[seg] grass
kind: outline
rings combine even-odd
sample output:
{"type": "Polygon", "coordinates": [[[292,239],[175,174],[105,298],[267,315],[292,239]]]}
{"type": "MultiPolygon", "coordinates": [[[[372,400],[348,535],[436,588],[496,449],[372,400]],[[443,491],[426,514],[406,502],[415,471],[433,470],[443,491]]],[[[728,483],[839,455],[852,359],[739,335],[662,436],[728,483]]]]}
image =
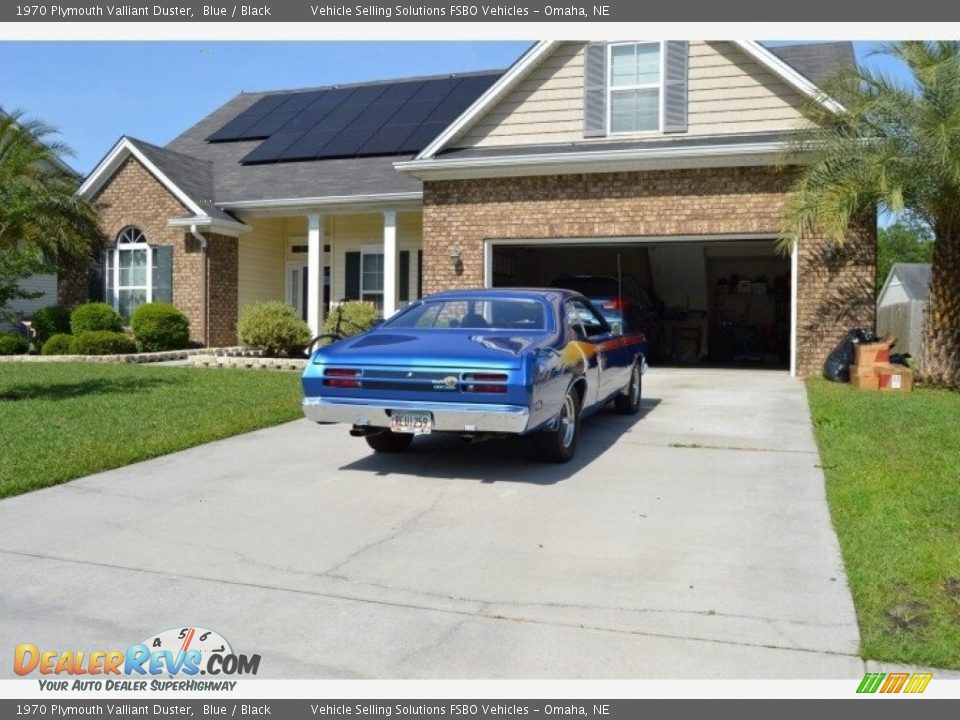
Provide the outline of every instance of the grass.
{"type": "Polygon", "coordinates": [[[807,384],[814,425],[826,477],[829,504],[842,549],[857,612],[864,658],[947,668],[960,668],[960,392],[919,388],[908,394],[866,392],[816,379],[807,384]]]}
{"type": "Polygon", "coordinates": [[[12,496],[103,470],[110,469],[300,417],[299,375],[292,373],[248,370],[184,368],[72,363],[40,364],[0,364],[0,497],[12,496]]]}

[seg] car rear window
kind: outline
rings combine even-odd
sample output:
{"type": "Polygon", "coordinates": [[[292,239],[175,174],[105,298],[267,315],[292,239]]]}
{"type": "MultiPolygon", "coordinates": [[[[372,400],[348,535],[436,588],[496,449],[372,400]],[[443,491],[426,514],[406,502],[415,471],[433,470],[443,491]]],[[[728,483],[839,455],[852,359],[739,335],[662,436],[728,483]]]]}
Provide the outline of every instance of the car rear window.
{"type": "Polygon", "coordinates": [[[554,281],[553,286],[559,287],[575,291],[580,293],[587,297],[610,297],[618,295],[618,285],[616,279],[612,278],[595,277],[583,278],[572,277],[570,278],[565,278],[554,281]]]}
{"type": "Polygon", "coordinates": [[[434,329],[444,330],[453,329],[483,329],[546,330],[546,316],[544,304],[536,300],[508,299],[466,298],[468,299],[428,300],[407,310],[384,323],[383,327],[434,329]]]}

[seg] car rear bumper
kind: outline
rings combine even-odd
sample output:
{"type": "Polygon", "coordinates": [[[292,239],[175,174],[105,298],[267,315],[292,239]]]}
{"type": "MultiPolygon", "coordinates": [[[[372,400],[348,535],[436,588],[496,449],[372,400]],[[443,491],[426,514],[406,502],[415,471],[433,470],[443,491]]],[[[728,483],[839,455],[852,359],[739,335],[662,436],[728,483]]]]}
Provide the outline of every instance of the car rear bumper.
{"type": "Polygon", "coordinates": [[[303,410],[307,418],[315,422],[331,422],[344,423],[364,427],[389,427],[391,411],[429,411],[433,417],[433,430],[438,432],[479,433],[483,432],[520,434],[526,430],[529,422],[529,409],[524,406],[478,403],[433,402],[323,397],[306,397],[303,401],[303,410]]]}

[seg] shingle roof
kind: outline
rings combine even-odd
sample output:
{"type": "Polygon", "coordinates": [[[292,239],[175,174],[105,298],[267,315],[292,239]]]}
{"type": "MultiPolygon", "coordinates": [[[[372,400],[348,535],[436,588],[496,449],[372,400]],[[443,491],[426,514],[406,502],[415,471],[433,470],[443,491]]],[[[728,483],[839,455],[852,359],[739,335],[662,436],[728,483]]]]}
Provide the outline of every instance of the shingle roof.
{"type": "Polygon", "coordinates": [[[390,193],[419,192],[422,188],[420,181],[395,171],[394,161],[411,159],[412,154],[290,162],[279,164],[242,165],[240,160],[260,144],[259,140],[213,143],[207,142],[206,138],[269,93],[241,93],[170,142],[167,148],[178,153],[204,159],[210,163],[215,181],[216,201],[221,202],[242,201],[390,193]]]}
{"type": "Polygon", "coordinates": [[[213,177],[213,167],[211,162],[165,148],[138,139],[127,137],[129,141],[175,185],[212,218],[235,221],[234,217],[214,204],[215,195],[213,177]]]}
{"type": "MultiPolygon", "coordinates": [[[[242,159],[263,143],[262,138],[228,142],[208,142],[208,138],[263,98],[273,95],[299,93],[324,87],[297,90],[241,93],[217,109],[162,148],[137,141],[145,153],[148,147],[158,167],[169,168],[168,176],[189,195],[216,217],[215,212],[223,213],[210,200],[223,204],[234,202],[422,192],[422,182],[408,174],[395,171],[394,162],[412,159],[413,153],[379,156],[334,158],[266,164],[243,164],[242,159]],[[207,198],[207,204],[202,204],[199,198],[207,198]]],[[[769,48],[772,52],[816,83],[831,72],[854,63],[852,43],[835,42],[769,48]]],[[[541,145],[531,149],[497,148],[489,150],[455,150],[450,154],[482,153],[577,151],[583,149],[575,143],[554,147],[541,145]]],[[[762,136],[753,136],[739,141],[757,142],[762,136]]],[[[723,142],[737,143],[738,138],[724,138],[723,142]]],[[[358,83],[357,87],[373,85],[377,83],[358,83]]],[[[601,149],[597,144],[591,144],[591,149],[601,149]]]]}
{"type": "Polygon", "coordinates": [[[898,279],[908,297],[915,300],[926,300],[928,296],[932,267],[930,263],[895,263],[891,269],[891,276],[898,279]]]}
{"type": "Polygon", "coordinates": [[[856,61],[852,42],[843,41],[839,42],[811,43],[794,45],[767,47],[768,50],[806,77],[816,85],[820,85],[828,78],[840,70],[856,68],[856,61]]]}

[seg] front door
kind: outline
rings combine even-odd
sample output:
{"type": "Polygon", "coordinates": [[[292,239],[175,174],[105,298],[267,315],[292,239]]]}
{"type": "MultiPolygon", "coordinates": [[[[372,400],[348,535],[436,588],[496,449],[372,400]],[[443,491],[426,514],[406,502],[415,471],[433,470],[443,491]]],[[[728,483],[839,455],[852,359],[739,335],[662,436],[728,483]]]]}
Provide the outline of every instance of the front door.
{"type": "MultiPolygon", "coordinates": [[[[306,322],[308,315],[308,285],[309,269],[307,263],[294,262],[288,263],[287,276],[287,302],[293,306],[306,322]]],[[[323,308],[330,308],[330,267],[325,265],[324,270],[323,295],[323,308]]]]}

